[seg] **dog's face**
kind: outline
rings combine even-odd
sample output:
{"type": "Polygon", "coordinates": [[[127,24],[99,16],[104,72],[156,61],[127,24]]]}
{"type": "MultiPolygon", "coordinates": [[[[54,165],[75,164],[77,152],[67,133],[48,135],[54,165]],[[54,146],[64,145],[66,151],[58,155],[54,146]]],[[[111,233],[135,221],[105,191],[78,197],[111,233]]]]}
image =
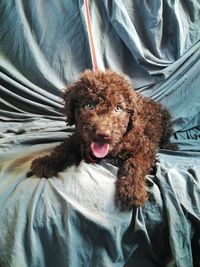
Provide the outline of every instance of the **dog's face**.
{"type": "Polygon", "coordinates": [[[97,158],[103,158],[116,149],[128,131],[131,126],[131,122],[130,118],[133,116],[133,94],[132,96],[133,89],[124,78],[111,71],[96,73],[98,72],[87,71],[82,76],[80,80],[68,88],[64,96],[67,121],[69,125],[75,124],[76,128],[76,133],[78,136],[85,149],[89,151],[97,158]]]}
{"type": "Polygon", "coordinates": [[[115,94],[111,94],[112,98],[111,100],[107,99],[108,95],[102,96],[103,92],[95,96],[80,100],[79,104],[75,111],[76,132],[80,138],[86,149],[91,148],[93,155],[98,158],[102,158],[106,156],[110,152],[111,152],[120,141],[123,137],[127,130],[129,121],[129,115],[123,98],[115,94]]]}

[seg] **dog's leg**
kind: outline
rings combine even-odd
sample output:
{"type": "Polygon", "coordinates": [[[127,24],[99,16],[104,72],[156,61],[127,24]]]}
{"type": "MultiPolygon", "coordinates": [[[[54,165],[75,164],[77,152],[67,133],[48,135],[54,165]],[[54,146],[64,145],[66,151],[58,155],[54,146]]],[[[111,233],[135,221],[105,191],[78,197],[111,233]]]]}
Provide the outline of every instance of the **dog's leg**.
{"type": "Polygon", "coordinates": [[[117,197],[120,201],[122,207],[126,207],[130,208],[134,206],[142,206],[146,201],[148,197],[147,193],[146,182],[146,175],[149,174],[153,164],[150,162],[154,162],[154,160],[149,160],[141,154],[139,155],[135,155],[135,157],[134,158],[130,158],[123,163],[122,166],[119,170],[118,179],[116,183],[116,191],[117,197]]]}
{"type": "Polygon", "coordinates": [[[51,177],[55,175],[60,171],[64,170],[67,167],[74,164],[78,165],[81,161],[81,157],[79,149],[79,145],[73,135],[72,135],[62,143],[55,148],[49,155],[35,159],[32,163],[31,166],[31,174],[35,175],[38,177],[43,177],[47,178],[51,177]]]}

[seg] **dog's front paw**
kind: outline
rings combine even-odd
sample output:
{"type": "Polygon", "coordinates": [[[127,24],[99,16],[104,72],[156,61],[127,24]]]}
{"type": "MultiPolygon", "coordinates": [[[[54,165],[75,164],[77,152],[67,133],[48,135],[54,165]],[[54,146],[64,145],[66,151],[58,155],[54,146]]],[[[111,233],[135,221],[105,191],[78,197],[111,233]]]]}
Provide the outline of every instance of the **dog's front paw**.
{"type": "Polygon", "coordinates": [[[46,157],[43,157],[33,160],[31,166],[31,174],[41,178],[42,177],[49,178],[55,175],[56,175],[57,171],[54,167],[51,160],[49,156],[44,156],[46,157]]]}
{"type": "Polygon", "coordinates": [[[121,207],[124,208],[130,208],[142,206],[147,200],[147,193],[145,187],[145,185],[139,186],[137,184],[133,184],[133,181],[129,179],[126,177],[121,177],[123,178],[119,178],[116,183],[116,190],[117,198],[120,202],[121,207]]]}

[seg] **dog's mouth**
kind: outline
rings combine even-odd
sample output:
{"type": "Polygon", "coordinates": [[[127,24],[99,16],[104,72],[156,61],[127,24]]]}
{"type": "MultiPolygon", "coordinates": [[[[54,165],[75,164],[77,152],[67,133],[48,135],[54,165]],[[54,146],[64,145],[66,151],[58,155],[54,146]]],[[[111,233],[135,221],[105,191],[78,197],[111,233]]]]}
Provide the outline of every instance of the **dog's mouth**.
{"type": "Polygon", "coordinates": [[[102,158],[106,157],[109,152],[110,148],[110,145],[108,143],[98,142],[92,141],[94,142],[92,142],[90,147],[93,154],[96,158],[102,158]]]}

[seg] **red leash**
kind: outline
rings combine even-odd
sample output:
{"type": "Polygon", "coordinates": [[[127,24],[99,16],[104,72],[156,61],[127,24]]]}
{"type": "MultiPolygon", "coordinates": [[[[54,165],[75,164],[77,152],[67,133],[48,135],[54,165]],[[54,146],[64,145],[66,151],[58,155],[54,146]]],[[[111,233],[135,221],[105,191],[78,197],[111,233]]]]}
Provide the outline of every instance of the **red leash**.
{"type": "Polygon", "coordinates": [[[88,0],[84,0],[85,10],[86,17],[86,21],[88,36],[89,40],[90,52],[92,60],[93,69],[94,71],[98,71],[99,69],[97,62],[95,47],[94,42],[92,29],[90,15],[88,3],[88,0]]]}

